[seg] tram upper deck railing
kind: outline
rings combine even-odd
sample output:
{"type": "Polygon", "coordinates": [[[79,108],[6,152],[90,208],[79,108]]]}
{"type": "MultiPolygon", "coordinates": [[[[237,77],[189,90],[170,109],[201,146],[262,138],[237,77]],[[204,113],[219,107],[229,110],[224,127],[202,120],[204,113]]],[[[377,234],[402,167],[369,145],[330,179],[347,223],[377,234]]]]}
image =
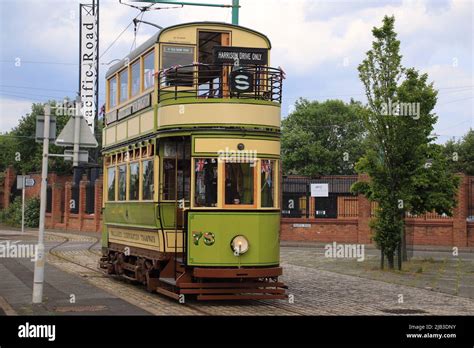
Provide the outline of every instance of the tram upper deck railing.
{"type": "Polygon", "coordinates": [[[165,103],[181,102],[188,100],[221,99],[240,99],[265,101],[281,103],[282,99],[282,84],[284,77],[284,72],[279,68],[263,66],[235,66],[231,64],[205,64],[198,63],[190,65],[176,66],[157,72],[158,86],[158,103],[165,103]]]}

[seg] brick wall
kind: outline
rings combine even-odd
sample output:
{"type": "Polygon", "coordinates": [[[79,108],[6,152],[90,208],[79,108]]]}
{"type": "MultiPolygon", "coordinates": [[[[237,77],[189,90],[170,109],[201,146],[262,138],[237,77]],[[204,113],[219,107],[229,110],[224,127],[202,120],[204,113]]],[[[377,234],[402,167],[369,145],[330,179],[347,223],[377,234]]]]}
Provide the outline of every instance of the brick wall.
{"type": "MultiPolygon", "coordinates": [[[[371,231],[369,225],[374,205],[360,194],[357,198],[358,213],[357,217],[341,219],[289,218],[282,218],[281,227],[281,240],[288,241],[331,242],[371,244],[371,231]]],[[[421,217],[412,217],[405,219],[406,239],[408,245],[422,245],[470,247],[474,247],[474,222],[467,222],[468,213],[469,187],[471,178],[461,175],[461,183],[458,194],[458,204],[454,211],[453,217],[442,217],[436,214],[427,214],[421,217]]],[[[359,180],[367,180],[367,176],[359,176],[359,180]]]]}
{"type": "MultiPolygon", "coordinates": [[[[333,242],[371,244],[371,232],[369,224],[374,206],[361,194],[357,198],[357,216],[340,219],[300,218],[282,218],[281,225],[281,240],[290,241],[333,242]]],[[[408,245],[424,245],[474,247],[474,222],[467,222],[469,201],[469,187],[472,177],[462,176],[461,185],[458,195],[458,205],[452,218],[442,218],[434,214],[428,214],[423,217],[412,217],[406,219],[406,237],[408,245]]],[[[70,206],[72,182],[72,176],[58,176],[52,172],[48,178],[48,182],[52,189],[52,211],[46,215],[46,227],[64,230],[95,231],[101,231],[102,225],[102,177],[95,181],[94,202],[94,212],[90,214],[85,214],[86,186],[88,182],[83,178],[80,184],[79,199],[79,214],[70,214],[70,206]]],[[[8,199],[17,175],[11,166],[5,173],[4,199],[0,204],[8,206],[8,199]]],[[[38,196],[40,188],[40,174],[34,173],[30,175],[36,180],[35,186],[26,190],[26,197],[38,196]]],[[[360,176],[358,180],[367,180],[367,176],[360,176]]]]}
{"type": "Polygon", "coordinates": [[[3,196],[2,205],[2,209],[4,209],[8,207],[10,203],[10,201],[12,190],[16,189],[17,188],[13,186],[16,178],[16,174],[14,169],[13,166],[9,166],[5,172],[4,185],[3,196]]]}
{"type": "Polygon", "coordinates": [[[337,241],[351,243],[358,243],[358,223],[356,219],[351,220],[323,219],[311,219],[289,218],[283,218],[281,225],[281,240],[292,241],[307,241],[330,242],[337,241]]]}
{"type": "Polygon", "coordinates": [[[468,222],[468,234],[467,243],[469,247],[474,247],[474,222],[470,222],[469,224],[468,222]]]}
{"type": "Polygon", "coordinates": [[[51,213],[47,214],[45,223],[47,228],[55,228],[65,230],[90,232],[101,231],[102,227],[101,215],[102,203],[102,177],[96,180],[94,188],[94,213],[90,214],[86,214],[86,188],[89,183],[85,177],[80,181],[79,190],[79,202],[74,202],[79,206],[78,213],[71,213],[70,205],[72,194],[72,182],[57,183],[52,186],[52,209],[51,213]]]}

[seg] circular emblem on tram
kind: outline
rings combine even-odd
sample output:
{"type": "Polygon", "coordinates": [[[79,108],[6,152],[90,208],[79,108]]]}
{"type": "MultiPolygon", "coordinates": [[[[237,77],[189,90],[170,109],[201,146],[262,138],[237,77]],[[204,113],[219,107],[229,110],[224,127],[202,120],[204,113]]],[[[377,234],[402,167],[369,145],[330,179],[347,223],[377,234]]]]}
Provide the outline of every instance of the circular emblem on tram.
{"type": "Polygon", "coordinates": [[[245,146],[243,143],[239,143],[237,146],[238,150],[244,150],[245,146]]]}
{"type": "Polygon", "coordinates": [[[215,240],[215,235],[211,232],[205,232],[203,235],[203,240],[205,245],[209,246],[214,244],[215,240]]]}

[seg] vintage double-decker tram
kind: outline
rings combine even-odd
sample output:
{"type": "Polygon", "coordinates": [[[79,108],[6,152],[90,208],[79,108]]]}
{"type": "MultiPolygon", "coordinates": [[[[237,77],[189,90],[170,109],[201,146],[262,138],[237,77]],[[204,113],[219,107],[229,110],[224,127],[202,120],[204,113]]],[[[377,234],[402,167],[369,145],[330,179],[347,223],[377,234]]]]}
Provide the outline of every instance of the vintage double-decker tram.
{"type": "Polygon", "coordinates": [[[168,27],[156,34],[109,70],[106,75],[106,112],[103,136],[104,176],[104,206],[103,255],[100,264],[110,272],[146,284],[148,289],[179,299],[184,295],[195,295],[199,300],[285,298],[285,285],[277,279],[283,273],[279,263],[280,196],[280,111],[283,71],[269,66],[270,41],[266,36],[251,29],[223,23],[197,22],[168,27]]]}

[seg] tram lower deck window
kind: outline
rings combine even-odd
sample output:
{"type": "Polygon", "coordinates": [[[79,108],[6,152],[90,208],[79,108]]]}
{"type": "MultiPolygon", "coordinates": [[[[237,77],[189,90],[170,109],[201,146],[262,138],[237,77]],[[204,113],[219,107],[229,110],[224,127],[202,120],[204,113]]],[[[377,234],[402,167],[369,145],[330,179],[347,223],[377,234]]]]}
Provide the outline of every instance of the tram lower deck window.
{"type": "Polygon", "coordinates": [[[169,200],[182,199],[189,200],[190,186],[191,160],[190,158],[191,146],[189,141],[184,142],[179,139],[175,141],[168,141],[164,143],[163,174],[163,200],[169,200]],[[175,194],[177,191],[177,198],[175,194]]]}
{"type": "Polygon", "coordinates": [[[138,200],[139,198],[139,164],[140,163],[136,162],[130,164],[130,169],[129,196],[129,200],[138,200]]]}
{"type": "Polygon", "coordinates": [[[275,161],[273,160],[262,160],[261,163],[261,207],[274,207],[275,205],[275,161]]]}
{"type": "Polygon", "coordinates": [[[108,201],[114,201],[115,199],[115,182],[116,168],[114,165],[113,167],[109,167],[107,170],[107,197],[108,201]]]}
{"type": "Polygon", "coordinates": [[[154,175],[153,160],[144,160],[142,164],[142,199],[145,200],[149,200],[153,199],[154,191],[154,175]]]}
{"type": "Polygon", "coordinates": [[[126,165],[124,164],[118,166],[118,201],[122,201],[126,199],[126,165]]]}
{"type": "Polygon", "coordinates": [[[194,204],[198,207],[217,207],[217,187],[218,165],[217,158],[201,158],[199,159],[195,159],[195,191],[194,204]]]}
{"type": "Polygon", "coordinates": [[[225,205],[254,205],[254,192],[255,163],[225,163],[225,205]]]}

